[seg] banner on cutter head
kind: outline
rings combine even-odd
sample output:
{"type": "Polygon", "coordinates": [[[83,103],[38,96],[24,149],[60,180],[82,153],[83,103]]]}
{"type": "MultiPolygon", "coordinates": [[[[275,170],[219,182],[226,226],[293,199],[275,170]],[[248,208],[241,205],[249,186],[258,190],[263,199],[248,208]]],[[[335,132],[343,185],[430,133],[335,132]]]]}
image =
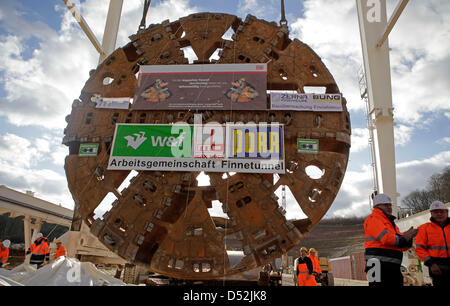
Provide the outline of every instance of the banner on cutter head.
{"type": "Polygon", "coordinates": [[[79,152],[78,156],[82,157],[83,156],[97,156],[98,154],[99,144],[97,143],[88,143],[90,144],[82,143],[84,144],[80,144],[79,152]]]}
{"type": "Polygon", "coordinates": [[[231,159],[236,158],[259,158],[276,160],[277,159],[283,159],[284,153],[284,149],[283,126],[279,124],[226,124],[227,132],[227,149],[226,156],[231,159]]]}
{"type": "Polygon", "coordinates": [[[167,158],[180,157],[192,157],[192,136],[193,126],[186,125],[142,124],[117,124],[111,152],[111,157],[115,156],[128,157],[162,157],[167,158]]]}
{"type": "Polygon", "coordinates": [[[317,94],[311,93],[305,94],[291,93],[271,92],[270,99],[271,97],[271,110],[284,110],[305,111],[328,112],[339,112],[343,111],[342,104],[342,99],[341,94],[317,94]]]}
{"type": "Polygon", "coordinates": [[[168,171],[221,172],[263,173],[285,173],[285,167],[284,160],[262,160],[240,159],[233,160],[227,159],[206,159],[184,158],[180,159],[172,158],[160,158],[138,157],[110,157],[108,168],[108,170],[136,170],[141,171],[145,170],[164,171],[168,171]]]}
{"type": "Polygon", "coordinates": [[[217,124],[194,125],[180,124],[169,125],[129,124],[117,124],[108,165],[108,170],[141,170],[186,171],[227,172],[263,173],[285,173],[283,126],[278,124],[261,125],[249,124],[229,124],[225,125],[217,124]]]}
{"type": "Polygon", "coordinates": [[[267,64],[241,64],[187,65],[151,65],[141,66],[134,98],[133,110],[181,110],[191,109],[224,110],[267,110],[266,92],[267,86],[267,64]]]}
{"type": "Polygon", "coordinates": [[[117,109],[128,109],[130,105],[130,98],[126,97],[122,98],[107,98],[101,97],[97,99],[96,108],[117,109]]]}

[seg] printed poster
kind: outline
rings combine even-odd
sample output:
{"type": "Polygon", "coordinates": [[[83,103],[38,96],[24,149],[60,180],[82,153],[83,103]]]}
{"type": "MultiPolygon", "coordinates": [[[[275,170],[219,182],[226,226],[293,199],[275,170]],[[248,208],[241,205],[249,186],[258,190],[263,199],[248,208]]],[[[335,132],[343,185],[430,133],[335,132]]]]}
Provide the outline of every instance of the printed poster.
{"type": "Polygon", "coordinates": [[[267,110],[267,104],[266,92],[267,86],[267,64],[207,64],[203,65],[141,65],[132,108],[136,110],[180,110],[193,109],[224,110],[267,110]]]}
{"type": "Polygon", "coordinates": [[[285,110],[302,111],[325,112],[343,112],[342,103],[342,99],[341,94],[318,94],[312,93],[304,94],[281,92],[271,92],[270,97],[272,110],[285,110]]]}

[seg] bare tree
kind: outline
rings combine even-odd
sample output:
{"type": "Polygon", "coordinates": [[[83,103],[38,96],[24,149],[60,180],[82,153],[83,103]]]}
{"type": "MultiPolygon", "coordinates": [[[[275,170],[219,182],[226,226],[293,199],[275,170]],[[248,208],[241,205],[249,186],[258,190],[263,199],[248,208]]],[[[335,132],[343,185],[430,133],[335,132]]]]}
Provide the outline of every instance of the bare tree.
{"type": "Polygon", "coordinates": [[[406,207],[412,210],[412,213],[417,213],[424,210],[427,210],[433,200],[433,196],[431,192],[430,191],[420,190],[415,190],[409,194],[402,200],[402,204],[406,207]]]}
{"type": "Polygon", "coordinates": [[[430,204],[435,200],[439,200],[445,203],[450,202],[450,166],[444,168],[443,173],[434,174],[429,178],[427,188],[424,190],[416,190],[407,195],[402,201],[403,206],[412,210],[412,213],[417,213],[421,211],[429,209],[430,204]]]}
{"type": "Polygon", "coordinates": [[[438,200],[445,202],[443,203],[450,201],[450,166],[445,168],[442,174],[435,174],[430,177],[429,182],[429,189],[433,194],[433,195],[437,201],[438,200]]]}

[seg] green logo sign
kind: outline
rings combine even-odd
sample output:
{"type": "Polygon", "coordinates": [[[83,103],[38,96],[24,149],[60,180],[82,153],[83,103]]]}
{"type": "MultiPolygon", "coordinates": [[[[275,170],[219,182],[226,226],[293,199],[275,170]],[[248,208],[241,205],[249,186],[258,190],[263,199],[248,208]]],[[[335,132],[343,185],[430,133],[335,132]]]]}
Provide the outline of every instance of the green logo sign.
{"type": "Polygon", "coordinates": [[[186,125],[144,125],[118,124],[116,130],[112,152],[111,156],[134,157],[192,157],[192,143],[193,127],[186,125]]]}
{"type": "Polygon", "coordinates": [[[97,143],[93,143],[89,144],[83,143],[85,144],[80,144],[79,152],[79,156],[97,156],[99,144],[97,143]]]}
{"type": "Polygon", "coordinates": [[[319,140],[317,139],[297,139],[297,152],[299,153],[303,153],[318,154],[319,150],[319,140]]]}

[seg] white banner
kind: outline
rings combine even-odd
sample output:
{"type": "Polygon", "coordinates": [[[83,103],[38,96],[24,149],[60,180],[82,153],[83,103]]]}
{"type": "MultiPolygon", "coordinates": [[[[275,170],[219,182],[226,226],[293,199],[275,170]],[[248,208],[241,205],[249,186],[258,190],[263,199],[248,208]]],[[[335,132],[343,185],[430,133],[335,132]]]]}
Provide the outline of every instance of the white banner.
{"type": "Polygon", "coordinates": [[[314,111],[321,112],[341,112],[343,111],[341,94],[308,94],[308,98],[309,96],[312,100],[313,108],[314,111]]]}
{"type": "Polygon", "coordinates": [[[284,110],[305,111],[328,112],[339,112],[343,111],[341,94],[317,94],[311,93],[305,94],[291,93],[271,92],[271,110],[284,110]]]}
{"type": "Polygon", "coordinates": [[[194,171],[217,172],[233,172],[256,173],[285,173],[285,169],[284,160],[229,159],[207,159],[185,158],[180,159],[174,158],[137,157],[111,157],[107,169],[110,170],[127,170],[131,169],[138,170],[149,170],[180,171],[194,171]]]}
{"type": "Polygon", "coordinates": [[[312,99],[308,98],[308,94],[286,93],[275,92],[271,92],[270,98],[271,102],[271,110],[283,110],[306,111],[313,111],[312,99]]]}
{"type": "Polygon", "coordinates": [[[128,109],[130,104],[130,99],[129,97],[119,98],[105,98],[101,97],[103,98],[99,98],[97,104],[96,103],[96,108],[119,109],[128,109]]]}

